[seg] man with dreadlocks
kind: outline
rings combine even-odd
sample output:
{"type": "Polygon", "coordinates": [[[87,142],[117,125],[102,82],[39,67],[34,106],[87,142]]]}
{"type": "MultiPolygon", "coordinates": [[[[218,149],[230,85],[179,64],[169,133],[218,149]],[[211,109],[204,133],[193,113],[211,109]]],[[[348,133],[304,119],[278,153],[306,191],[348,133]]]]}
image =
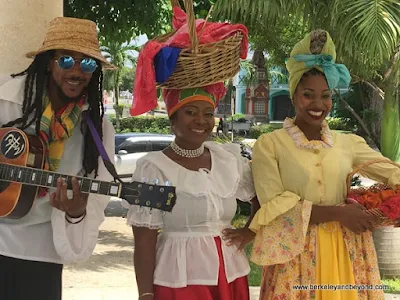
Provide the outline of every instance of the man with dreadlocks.
{"type": "MultiPolygon", "coordinates": [[[[115,68],[101,55],[97,35],[96,24],[91,21],[71,18],[56,18],[51,22],[43,44],[38,51],[28,53],[27,57],[34,59],[31,65],[23,72],[12,75],[10,79],[0,85],[0,123],[2,127],[16,127],[42,138],[47,148],[46,167],[54,172],[72,175],[94,177],[100,180],[111,181],[112,177],[107,171],[99,156],[99,152],[83,117],[83,112],[90,116],[109,156],[113,157],[114,149],[114,131],[111,123],[103,115],[102,68],[115,68]]],[[[96,244],[99,226],[104,220],[104,210],[109,200],[108,197],[84,194],[79,191],[79,185],[75,177],[72,181],[73,191],[67,190],[67,185],[59,178],[56,189],[41,190],[28,214],[20,219],[0,218],[0,298],[8,300],[36,299],[45,300],[61,300],[61,284],[62,268],[64,263],[85,260],[90,256],[96,244]]]]}

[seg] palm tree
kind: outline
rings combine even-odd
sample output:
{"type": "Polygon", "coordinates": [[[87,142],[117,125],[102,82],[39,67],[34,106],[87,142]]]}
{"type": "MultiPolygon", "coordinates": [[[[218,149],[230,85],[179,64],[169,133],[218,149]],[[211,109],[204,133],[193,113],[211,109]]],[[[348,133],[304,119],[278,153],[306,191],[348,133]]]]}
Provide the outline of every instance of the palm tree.
{"type": "Polygon", "coordinates": [[[136,62],[136,58],[131,51],[138,51],[138,47],[134,45],[124,45],[119,42],[115,41],[111,41],[103,44],[101,50],[104,54],[104,55],[117,69],[113,71],[109,71],[105,73],[105,80],[103,81],[110,83],[114,90],[115,98],[115,104],[114,108],[116,112],[116,130],[118,131],[120,128],[120,118],[122,115],[122,111],[123,111],[119,105],[119,88],[121,84],[121,71],[125,65],[130,64],[135,68],[136,62]]]}
{"type": "Polygon", "coordinates": [[[336,44],[338,60],[347,65],[351,72],[354,81],[365,82],[372,90],[374,95],[384,100],[381,140],[381,150],[383,155],[395,161],[400,161],[400,120],[399,107],[400,45],[400,2],[395,0],[261,0],[218,0],[215,5],[214,14],[219,17],[227,18],[235,22],[242,22],[254,29],[258,23],[270,24],[290,18],[298,18],[308,31],[317,28],[323,28],[329,31],[336,44]]]}

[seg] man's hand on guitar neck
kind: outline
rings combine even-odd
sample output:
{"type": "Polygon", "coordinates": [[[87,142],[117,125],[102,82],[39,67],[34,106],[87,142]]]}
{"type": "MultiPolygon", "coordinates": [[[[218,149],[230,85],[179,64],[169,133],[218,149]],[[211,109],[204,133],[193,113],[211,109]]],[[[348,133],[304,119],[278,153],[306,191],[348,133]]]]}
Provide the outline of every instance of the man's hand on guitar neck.
{"type": "Polygon", "coordinates": [[[78,181],[75,177],[72,180],[72,184],[73,196],[71,200],[67,196],[67,184],[62,178],[58,178],[56,192],[51,195],[50,202],[52,206],[60,210],[65,212],[69,217],[74,218],[78,218],[84,215],[86,210],[88,195],[89,194],[81,193],[78,181]]]}

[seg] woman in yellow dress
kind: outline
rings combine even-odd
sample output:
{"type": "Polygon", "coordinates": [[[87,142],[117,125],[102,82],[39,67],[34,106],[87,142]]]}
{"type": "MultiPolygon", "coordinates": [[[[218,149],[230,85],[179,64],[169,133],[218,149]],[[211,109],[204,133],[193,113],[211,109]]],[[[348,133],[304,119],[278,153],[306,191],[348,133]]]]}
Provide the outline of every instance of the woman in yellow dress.
{"type": "MultiPolygon", "coordinates": [[[[329,34],[322,30],[314,30],[294,47],[286,66],[290,74],[289,83],[291,98],[296,109],[296,118],[284,120],[284,128],[261,136],[257,141],[253,149],[252,171],[258,198],[261,206],[254,218],[250,227],[256,234],[251,261],[264,266],[260,300],[296,299],[345,300],[368,299],[375,300],[384,299],[378,265],[371,232],[374,219],[364,211],[360,205],[354,204],[344,205],[346,197],[346,178],[354,166],[383,156],[368,146],[364,139],[356,135],[339,133],[330,130],[325,120],[332,108],[332,90],[341,85],[349,85],[350,75],[346,67],[335,63],[336,54],[333,42],[329,34]]],[[[363,175],[372,179],[394,185],[400,183],[400,171],[390,164],[375,164],[363,169],[363,175]]]]}

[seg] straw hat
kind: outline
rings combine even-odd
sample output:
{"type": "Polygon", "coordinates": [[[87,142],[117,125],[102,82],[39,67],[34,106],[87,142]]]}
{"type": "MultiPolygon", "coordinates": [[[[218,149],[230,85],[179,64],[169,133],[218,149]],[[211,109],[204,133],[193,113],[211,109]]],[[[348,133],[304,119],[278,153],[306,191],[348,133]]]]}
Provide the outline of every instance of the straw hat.
{"type": "Polygon", "coordinates": [[[51,50],[68,50],[80,52],[101,62],[103,69],[116,69],[116,67],[107,61],[105,57],[101,54],[99,44],[97,33],[97,28],[95,23],[89,20],[63,17],[57,17],[51,21],[44,42],[39,50],[30,52],[26,54],[26,57],[32,58],[41,53],[51,50]]]}

